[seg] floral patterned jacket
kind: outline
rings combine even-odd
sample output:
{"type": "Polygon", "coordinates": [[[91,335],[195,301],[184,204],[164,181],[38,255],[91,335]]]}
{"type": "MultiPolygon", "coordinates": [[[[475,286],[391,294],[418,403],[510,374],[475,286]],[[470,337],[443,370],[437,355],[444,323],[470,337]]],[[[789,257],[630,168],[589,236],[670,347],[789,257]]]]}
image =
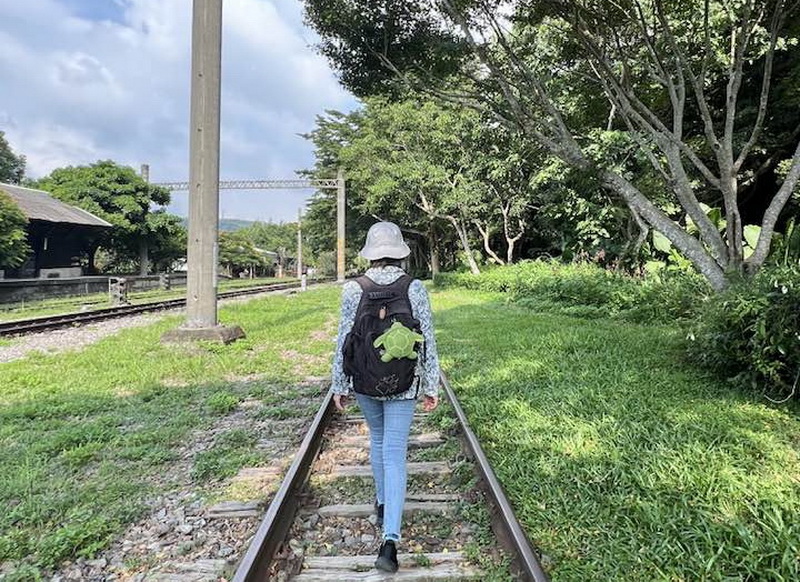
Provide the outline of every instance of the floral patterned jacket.
{"type": "MultiPolygon", "coordinates": [[[[413,315],[420,323],[421,330],[425,340],[425,349],[420,355],[415,372],[420,381],[405,392],[391,397],[377,399],[386,400],[415,399],[421,394],[438,397],[439,389],[439,372],[440,368],[433,327],[432,314],[428,294],[421,281],[414,279],[409,287],[409,297],[413,315]]],[[[347,335],[353,327],[356,313],[362,294],[362,289],[356,281],[349,281],[343,285],[341,311],[336,348],[333,361],[331,391],[335,394],[347,395],[352,387],[352,381],[346,377],[343,367],[343,345],[347,335]]],[[[377,284],[390,284],[405,273],[401,268],[394,266],[388,266],[380,268],[370,268],[364,274],[377,284]]]]}

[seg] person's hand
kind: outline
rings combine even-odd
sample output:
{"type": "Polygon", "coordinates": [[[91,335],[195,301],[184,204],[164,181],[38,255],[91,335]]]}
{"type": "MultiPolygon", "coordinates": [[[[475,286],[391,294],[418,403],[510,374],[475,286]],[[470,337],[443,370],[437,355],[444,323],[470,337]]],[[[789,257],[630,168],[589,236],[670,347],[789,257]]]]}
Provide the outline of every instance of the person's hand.
{"type": "Polygon", "coordinates": [[[339,394],[334,394],[333,399],[336,409],[341,412],[344,412],[345,408],[347,404],[347,396],[339,394]]]}
{"type": "Polygon", "coordinates": [[[423,402],[423,410],[426,412],[430,412],[434,410],[438,405],[438,396],[425,395],[423,402]]]}

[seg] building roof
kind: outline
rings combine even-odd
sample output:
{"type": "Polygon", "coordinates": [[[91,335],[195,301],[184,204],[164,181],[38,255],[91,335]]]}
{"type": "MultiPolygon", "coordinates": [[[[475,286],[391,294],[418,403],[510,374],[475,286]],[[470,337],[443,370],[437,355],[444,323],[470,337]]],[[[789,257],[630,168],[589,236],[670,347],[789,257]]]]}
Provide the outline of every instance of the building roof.
{"type": "Polygon", "coordinates": [[[37,190],[9,184],[0,183],[0,191],[4,192],[9,195],[28,219],[57,223],[65,223],[101,227],[112,227],[113,225],[102,219],[86,211],[58,200],[45,191],[37,190]]]}

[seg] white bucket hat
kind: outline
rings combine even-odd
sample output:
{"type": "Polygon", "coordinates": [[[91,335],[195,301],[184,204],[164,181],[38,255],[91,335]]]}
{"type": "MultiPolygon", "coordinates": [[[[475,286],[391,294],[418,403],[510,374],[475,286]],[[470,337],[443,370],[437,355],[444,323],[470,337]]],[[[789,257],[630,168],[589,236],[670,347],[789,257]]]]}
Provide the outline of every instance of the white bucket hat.
{"type": "Polygon", "coordinates": [[[410,249],[404,241],[402,234],[398,226],[391,222],[378,222],[371,226],[366,237],[366,242],[359,255],[369,260],[377,260],[383,258],[401,259],[407,257],[410,253],[410,249]]]}

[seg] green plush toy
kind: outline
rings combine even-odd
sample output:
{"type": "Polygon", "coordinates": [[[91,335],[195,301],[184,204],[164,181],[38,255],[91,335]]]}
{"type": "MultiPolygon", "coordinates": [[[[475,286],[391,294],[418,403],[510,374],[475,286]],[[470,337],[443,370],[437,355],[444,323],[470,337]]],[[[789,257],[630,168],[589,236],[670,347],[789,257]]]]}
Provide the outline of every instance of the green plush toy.
{"type": "Polygon", "coordinates": [[[373,344],[375,348],[384,347],[385,352],[381,357],[382,362],[388,362],[394,359],[406,358],[415,360],[418,356],[414,349],[415,342],[424,342],[424,337],[420,334],[415,332],[402,325],[402,323],[395,321],[390,328],[375,340],[373,344]]]}

